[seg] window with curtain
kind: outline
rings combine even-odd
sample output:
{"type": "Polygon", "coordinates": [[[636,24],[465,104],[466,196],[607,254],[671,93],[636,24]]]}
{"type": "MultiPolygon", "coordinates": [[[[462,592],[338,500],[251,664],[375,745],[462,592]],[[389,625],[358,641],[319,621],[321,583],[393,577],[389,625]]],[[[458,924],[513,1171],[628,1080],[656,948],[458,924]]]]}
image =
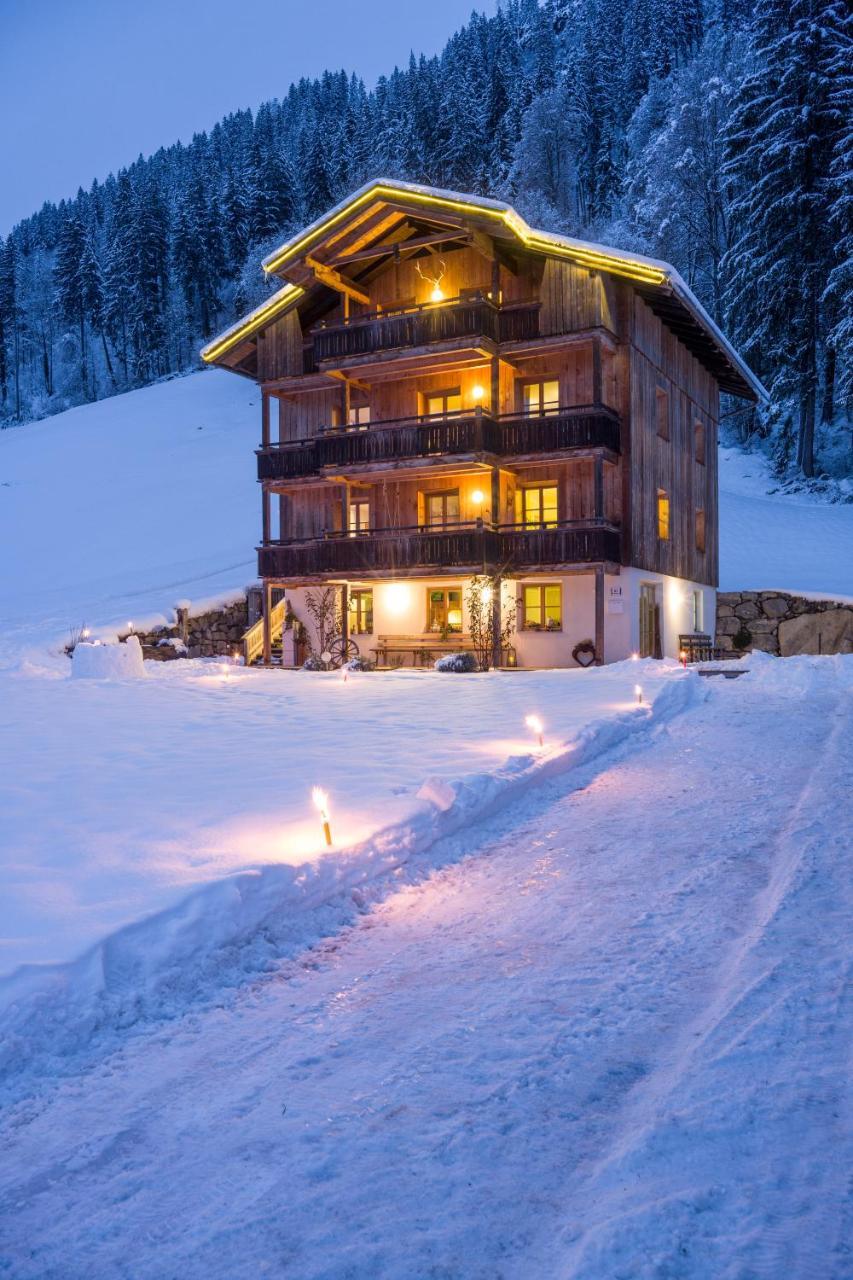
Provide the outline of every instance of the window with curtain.
{"type": "Polygon", "coordinates": [[[562,629],[562,589],[560,584],[526,584],[522,591],[522,625],[524,630],[540,630],[554,631],[562,629]]]}
{"type": "Polygon", "coordinates": [[[461,587],[442,589],[428,589],[427,594],[427,632],[461,633],[463,620],[462,605],[462,591],[461,587]]]}

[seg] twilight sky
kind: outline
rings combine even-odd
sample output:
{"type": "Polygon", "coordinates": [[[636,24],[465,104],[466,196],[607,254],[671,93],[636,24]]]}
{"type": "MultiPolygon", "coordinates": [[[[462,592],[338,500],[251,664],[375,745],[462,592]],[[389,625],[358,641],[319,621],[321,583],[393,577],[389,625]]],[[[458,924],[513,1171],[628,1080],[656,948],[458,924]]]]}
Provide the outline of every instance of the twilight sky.
{"type": "Polygon", "coordinates": [[[493,0],[337,0],[0,0],[0,236],[48,199],[57,200],[156,149],[213,125],[224,113],[284,95],[291,81],[339,67],[358,72],[371,85],[380,74],[408,62],[409,51],[435,53],[475,9],[494,13],[493,0]]]}

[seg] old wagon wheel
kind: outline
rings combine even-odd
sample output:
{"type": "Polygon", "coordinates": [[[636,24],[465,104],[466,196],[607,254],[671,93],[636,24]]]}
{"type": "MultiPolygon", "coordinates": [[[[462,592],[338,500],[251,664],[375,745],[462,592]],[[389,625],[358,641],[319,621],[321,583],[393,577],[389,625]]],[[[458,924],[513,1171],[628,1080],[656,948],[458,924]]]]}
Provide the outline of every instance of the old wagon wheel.
{"type": "Polygon", "coordinates": [[[348,637],[345,641],[344,636],[336,636],[329,644],[323,656],[330,668],[336,669],[353,659],[359,656],[359,650],[355,641],[348,637]],[[326,652],[329,657],[326,659],[326,652]]]}

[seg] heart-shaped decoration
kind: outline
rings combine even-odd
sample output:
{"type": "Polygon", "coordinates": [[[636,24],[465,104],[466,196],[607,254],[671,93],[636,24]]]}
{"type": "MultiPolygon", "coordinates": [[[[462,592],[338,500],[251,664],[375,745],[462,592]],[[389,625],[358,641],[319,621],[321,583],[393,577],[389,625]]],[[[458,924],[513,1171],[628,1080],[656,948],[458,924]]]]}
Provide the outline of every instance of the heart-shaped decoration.
{"type": "Polygon", "coordinates": [[[584,640],[576,645],[572,651],[572,657],[581,667],[586,668],[594,663],[596,655],[594,642],[591,640],[584,640]]]}

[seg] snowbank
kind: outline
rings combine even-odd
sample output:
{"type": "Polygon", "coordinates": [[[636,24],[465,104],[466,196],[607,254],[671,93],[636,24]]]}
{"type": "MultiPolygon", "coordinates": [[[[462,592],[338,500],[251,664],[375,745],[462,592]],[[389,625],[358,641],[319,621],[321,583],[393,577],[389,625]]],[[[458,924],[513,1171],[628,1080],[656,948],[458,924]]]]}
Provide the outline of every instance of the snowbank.
{"type": "Polygon", "coordinates": [[[124,643],[114,643],[110,644],[81,642],[75,646],[72,659],[72,678],[109,679],[126,679],[143,678],[145,673],[141,646],[137,635],[130,635],[124,643]]]}
{"type": "Polygon", "coordinates": [[[494,769],[453,779],[427,779],[404,819],[389,823],[361,841],[317,859],[293,865],[263,865],[200,888],[169,909],[117,931],[70,964],[22,967],[0,983],[0,1066],[5,1071],[44,1053],[61,1056],[86,1046],[99,1028],[123,1025],[141,1018],[168,1017],[211,987],[216,990],[314,942],[350,916],[365,900],[365,893],[376,895],[403,876],[410,861],[442,840],[514,801],[525,791],[547,779],[569,773],[667,721],[706,694],[699,678],[672,665],[662,667],[662,679],[643,705],[631,704],[586,724],[568,741],[546,743],[544,750],[512,755],[494,769]]]}

